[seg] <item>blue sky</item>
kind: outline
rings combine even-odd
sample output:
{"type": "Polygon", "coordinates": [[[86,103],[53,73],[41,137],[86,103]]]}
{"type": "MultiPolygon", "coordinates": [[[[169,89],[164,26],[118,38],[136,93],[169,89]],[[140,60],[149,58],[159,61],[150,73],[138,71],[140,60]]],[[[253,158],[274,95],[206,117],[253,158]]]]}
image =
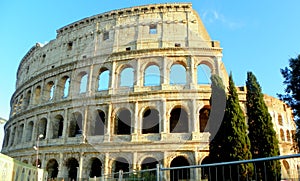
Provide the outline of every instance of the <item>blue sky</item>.
{"type": "MultiPolygon", "coordinates": [[[[190,0],[194,8],[199,14],[206,28],[212,39],[220,41],[223,52],[223,61],[228,72],[232,71],[234,80],[237,85],[245,85],[246,75],[246,71],[253,71],[262,86],[263,92],[275,97],[277,93],[283,93],[283,80],[279,70],[287,65],[290,58],[295,57],[299,54],[300,40],[300,13],[299,9],[300,5],[300,0],[281,1],[277,0],[273,1],[269,0],[260,1],[256,0],[249,1],[223,0],[190,0]]],[[[56,38],[56,30],[68,24],[86,17],[112,10],[138,5],[169,2],[180,2],[182,1],[148,0],[132,0],[110,1],[99,0],[75,1],[68,0],[60,1],[56,0],[46,1],[37,1],[32,0],[22,1],[11,0],[9,1],[0,1],[0,20],[1,24],[0,33],[1,38],[0,49],[0,83],[1,87],[0,92],[0,117],[7,119],[9,118],[10,104],[10,99],[15,89],[16,73],[19,63],[23,57],[32,46],[39,42],[44,43],[56,38]]]]}

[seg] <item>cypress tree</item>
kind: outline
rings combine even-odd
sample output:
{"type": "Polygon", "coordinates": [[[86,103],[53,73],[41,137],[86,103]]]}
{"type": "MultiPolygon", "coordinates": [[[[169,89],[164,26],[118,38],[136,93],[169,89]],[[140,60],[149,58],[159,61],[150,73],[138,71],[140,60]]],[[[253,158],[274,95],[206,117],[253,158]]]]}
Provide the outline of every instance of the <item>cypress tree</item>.
{"type": "MultiPolygon", "coordinates": [[[[265,103],[261,88],[256,78],[252,72],[248,72],[247,75],[246,87],[247,87],[246,103],[248,120],[249,132],[249,136],[251,144],[251,152],[253,158],[260,158],[276,156],[280,155],[278,141],[276,137],[276,133],[273,127],[272,119],[268,111],[268,109],[265,103]]],[[[256,171],[258,180],[264,180],[265,176],[264,171],[266,171],[267,180],[276,180],[280,179],[281,168],[279,161],[272,161],[264,163],[256,163],[256,171]]]]}
{"type": "MultiPolygon", "coordinates": [[[[210,143],[210,153],[209,157],[211,162],[224,162],[242,160],[247,160],[252,158],[250,150],[250,141],[247,134],[247,127],[244,114],[240,106],[237,91],[232,78],[232,76],[230,73],[228,91],[225,112],[220,128],[216,135],[210,143]]],[[[234,180],[245,180],[252,175],[253,167],[251,163],[237,166],[238,165],[232,165],[231,168],[223,168],[225,172],[224,171],[223,175],[221,170],[217,172],[218,174],[217,178],[221,180],[223,179],[223,176],[225,176],[225,180],[227,179],[234,180]],[[238,175],[241,177],[238,179],[238,175]]]]}

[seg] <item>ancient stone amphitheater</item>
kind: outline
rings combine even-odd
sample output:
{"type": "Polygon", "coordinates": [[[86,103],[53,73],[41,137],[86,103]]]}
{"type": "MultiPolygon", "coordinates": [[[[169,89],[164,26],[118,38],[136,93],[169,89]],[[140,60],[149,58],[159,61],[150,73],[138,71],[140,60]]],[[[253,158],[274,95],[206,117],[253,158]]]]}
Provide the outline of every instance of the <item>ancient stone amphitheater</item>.
{"type": "MultiPolygon", "coordinates": [[[[38,43],[29,50],[20,63],[17,73],[16,89],[11,100],[11,116],[5,127],[5,137],[2,152],[21,161],[38,166],[47,170],[49,178],[72,179],[95,177],[116,172],[120,170],[129,171],[155,167],[156,163],[160,163],[165,167],[200,164],[208,155],[209,133],[206,128],[210,107],[209,101],[211,93],[209,76],[217,73],[227,86],[228,75],[222,62],[222,49],[218,41],[212,41],[201,20],[190,3],[175,3],[173,4],[157,4],[120,9],[85,18],[58,29],[57,38],[44,45],[38,43]]],[[[290,153],[291,139],[295,126],[292,122],[291,110],[276,98],[265,96],[280,141],[281,153],[290,153]]],[[[237,87],[242,106],[244,104],[246,91],[244,87],[237,87]]],[[[282,163],[290,169],[298,166],[289,160],[282,163]]]]}

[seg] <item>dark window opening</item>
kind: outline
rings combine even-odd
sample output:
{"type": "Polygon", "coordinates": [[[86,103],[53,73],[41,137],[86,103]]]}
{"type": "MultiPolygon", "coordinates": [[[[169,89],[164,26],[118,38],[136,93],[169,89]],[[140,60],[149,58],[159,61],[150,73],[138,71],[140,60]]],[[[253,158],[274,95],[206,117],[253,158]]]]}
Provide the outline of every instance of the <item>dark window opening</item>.
{"type": "Polygon", "coordinates": [[[170,132],[173,133],[183,133],[188,132],[188,124],[189,124],[188,120],[188,116],[185,110],[181,108],[175,108],[171,111],[170,122],[170,132]]]}
{"type": "Polygon", "coordinates": [[[203,108],[199,111],[199,117],[200,125],[199,123],[200,128],[200,132],[208,131],[209,129],[207,124],[209,119],[210,109],[205,107],[203,108]]]}
{"type": "Polygon", "coordinates": [[[82,117],[81,113],[80,113],[76,112],[78,113],[73,113],[70,123],[69,130],[69,137],[75,137],[77,135],[81,135],[82,133],[82,117]]]}
{"type": "MultiPolygon", "coordinates": [[[[186,180],[190,179],[190,169],[188,168],[181,168],[183,169],[179,169],[171,170],[170,173],[170,178],[172,178],[174,180],[186,180]]],[[[174,167],[189,166],[189,163],[186,158],[182,157],[184,156],[179,156],[172,160],[170,167],[174,167]]]]}
{"type": "Polygon", "coordinates": [[[39,122],[38,127],[38,132],[37,136],[39,137],[39,135],[43,135],[44,136],[39,139],[45,139],[46,137],[47,122],[47,119],[46,118],[42,118],[39,122]]]}
{"type": "Polygon", "coordinates": [[[95,119],[94,135],[104,135],[105,131],[105,114],[104,112],[99,110],[98,112],[97,110],[96,121],[95,119]]]}
{"type": "Polygon", "coordinates": [[[73,42],[68,42],[67,46],[68,45],[67,51],[68,50],[72,50],[73,42]]]}
{"type": "MultiPolygon", "coordinates": [[[[114,168],[115,166],[114,171],[114,173],[116,173],[120,171],[121,170],[124,172],[129,172],[129,164],[126,159],[122,158],[117,158],[116,162],[115,160],[114,168]]],[[[117,174],[115,174],[115,178],[118,178],[119,175],[117,174]]],[[[124,177],[128,174],[122,176],[124,176],[124,177]]]]}
{"type": "Polygon", "coordinates": [[[101,173],[102,164],[100,160],[97,158],[93,158],[92,160],[90,173],[89,176],[91,178],[97,177],[101,177],[102,174],[101,173]]]}
{"type": "Polygon", "coordinates": [[[126,51],[130,51],[131,49],[131,47],[126,47],[126,51]]]}
{"type": "Polygon", "coordinates": [[[157,34],[157,25],[153,24],[152,23],[149,27],[149,34],[157,34]]]}
{"type": "Polygon", "coordinates": [[[66,165],[68,169],[68,176],[69,180],[77,180],[77,169],[79,166],[78,161],[74,158],[70,158],[69,160],[68,158],[66,165]]]}
{"type": "Polygon", "coordinates": [[[179,43],[175,43],[175,47],[181,47],[181,44],[179,43]]]}
{"type": "Polygon", "coordinates": [[[108,38],[109,40],[109,32],[104,32],[103,35],[103,41],[107,40],[108,38]]]}
{"type": "Polygon", "coordinates": [[[57,178],[58,172],[58,162],[54,159],[50,159],[52,160],[49,160],[47,164],[46,169],[48,173],[48,179],[53,179],[57,178]]]}
{"type": "Polygon", "coordinates": [[[130,135],[131,133],[131,114],[129,110],[122,110],[122,112],[121,110],[117,116],[116,115],[115,130],[115,134],[122,135],[130,135]]]}
{"type": "Polygon", "coordinates": [[[155,133],[159,133],[159,112],[157,110],[153,109],[147,109],[144,113],[143,117],[142,128],[142,134],[155,133]]]}

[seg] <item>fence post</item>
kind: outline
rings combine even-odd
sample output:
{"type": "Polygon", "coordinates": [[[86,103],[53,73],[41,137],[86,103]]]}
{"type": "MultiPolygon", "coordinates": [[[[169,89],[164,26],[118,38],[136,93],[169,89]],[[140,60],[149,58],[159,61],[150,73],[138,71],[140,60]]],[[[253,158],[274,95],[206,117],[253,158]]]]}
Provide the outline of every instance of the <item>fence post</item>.
{"type": "Polygon", "coordinates": [[[123,170],[119,170],[119,176],[118,181],[122,181],[123,175],[123,170]]]}
{"type": "Polygon", "coordinates": [[[156,181],[160,181],[160,165],[158,164],[156,164],[156,181]]]}

